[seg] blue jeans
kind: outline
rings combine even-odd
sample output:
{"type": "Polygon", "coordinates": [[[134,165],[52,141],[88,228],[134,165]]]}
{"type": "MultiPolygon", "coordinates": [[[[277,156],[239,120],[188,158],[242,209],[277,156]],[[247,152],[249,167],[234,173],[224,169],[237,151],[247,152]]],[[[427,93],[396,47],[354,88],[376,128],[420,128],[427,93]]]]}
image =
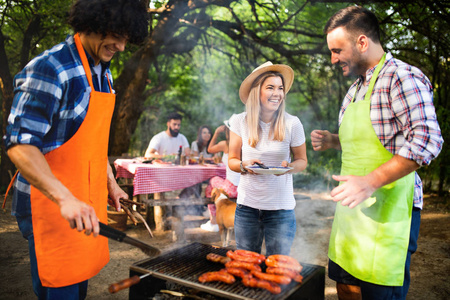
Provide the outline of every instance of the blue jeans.
{"type": "Polygon", "coordinates": [[[261,253],[263,239],[265,239],[266,252],[266,256],[277,254],[289,255],[296,231],[296,220],[294,210],[260,210],[238,204],[236,209],[235,220],[235,231],[236,245],[237,249],[242,249],[261,253]]]}
{"type": "Polygon", "coordinates": [[[417,249],[417,242],[419,234],[421,210],[414,207],[412,214],[410,234],[410,238],[405,266],[405,273],[403,286],[386,286],[378,285],[362,281],[357,279],[351,275],[334,262],[329,259],[328,272],[330,278],[340,283],[359,286],[361,289],[362,299],[367,300],[405,300],[410,284],[410,268],[411,256],[417,249]]]}
{"type": "Polygon", "coordinates": [[[25,239],[28,240],[32,279],[33,289],[39,300],[57,300],[61,299],[68,300],[80,300],[85,299],[87,294],[88,282],[87,280],[76,284],[64,287],[56,288],[43,287],[40,280],[38,272],[34,240],[32,220],[31,216],[26,217],[16,217],[20,231],[25,239]]]}

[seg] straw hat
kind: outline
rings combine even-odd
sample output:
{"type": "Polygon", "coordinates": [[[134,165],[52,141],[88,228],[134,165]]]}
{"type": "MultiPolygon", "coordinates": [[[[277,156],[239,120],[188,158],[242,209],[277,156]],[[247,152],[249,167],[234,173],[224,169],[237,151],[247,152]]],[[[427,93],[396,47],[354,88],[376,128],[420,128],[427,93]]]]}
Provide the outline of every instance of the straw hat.
{"type": "Polygon", "coordinates": [[[269,61],[254,69],[252,72],[242,83],[239,90],[239,96],[242,102],[245,104],[248,98],[251,88],[252,84],[257,77],[263,73],[270,71],[273,71],[281,73],[284,79],[284,86],[285,94],[287,94],[290,89],[293,82],[294,76],[294,72],[292,68],[286,65],[278,64],[274,65],[269,61]]]}

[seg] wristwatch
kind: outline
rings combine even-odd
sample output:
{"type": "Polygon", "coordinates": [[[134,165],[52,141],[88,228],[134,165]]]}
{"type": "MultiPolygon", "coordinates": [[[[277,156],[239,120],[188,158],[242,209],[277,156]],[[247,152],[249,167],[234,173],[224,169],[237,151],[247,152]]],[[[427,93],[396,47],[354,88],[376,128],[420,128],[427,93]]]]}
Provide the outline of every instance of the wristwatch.
{"type": "Polygon", "coordinates": [[[248,171],[248,170],[244,168],[243,163],[241,160],[240,165],[240,169],[241,173],[247,173],[248,171]]]}

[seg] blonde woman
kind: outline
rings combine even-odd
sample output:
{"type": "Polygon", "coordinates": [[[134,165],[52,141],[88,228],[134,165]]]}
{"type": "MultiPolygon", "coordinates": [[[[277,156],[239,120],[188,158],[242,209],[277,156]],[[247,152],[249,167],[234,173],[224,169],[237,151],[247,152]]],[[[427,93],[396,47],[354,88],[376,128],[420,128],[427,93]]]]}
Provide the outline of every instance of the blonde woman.
{"type": "Polygon", "coordinates": [[[296,230],[295,207],[295,200],[293,194],[293,187],[292,174],[303,171],[307,165],[305,138],[303,127],[299,119],[285,112],[286,95],[292,85],[294,74],[293,70],[287,65],[274,65],[269,61],[257,68],[242,82],[239,92],[240,98],[246,107],[246,111],[230,118],[230,126],[229,165],[231,169],[241,174],[238,190],[237,206],[235,220],[235,232],[237,248],[261,253],[263,240],[265,239],[265,255],[280,254],[289,255],[296,230]],[[286,172],[277,175],[269,174],[257,174],[251,167],[257,163],[277,167],[286,167],[286,172]]]}

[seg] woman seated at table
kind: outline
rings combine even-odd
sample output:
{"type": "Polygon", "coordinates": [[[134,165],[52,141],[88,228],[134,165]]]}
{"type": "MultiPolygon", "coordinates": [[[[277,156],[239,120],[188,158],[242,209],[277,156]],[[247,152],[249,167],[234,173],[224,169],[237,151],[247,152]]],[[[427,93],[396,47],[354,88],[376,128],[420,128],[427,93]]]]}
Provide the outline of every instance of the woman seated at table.
{"type": "Polygon", "coordinates": [[[204,158],[212,158],[212,154],[208,152],[208,147],[210,143],[212,135],[210,128],[206,125],[204,125],[200,127],[198,131],[197,140],[193,141],[191,145],[191,152],[193,156],[200,156],[200,154],[202,154],[204,158]]]}
{"type": "MultiPolygon", "coordinates": [[[[209,127],[203,124],[198,131],[197,140],[192,142],[191,147],[191,155],[196,156],[203,155],[203,158],[212,158],[212,154],[207,151],[209,144],[211,140],[211,131],[209,127]]],[[[179,194],[179,198],[188,198],[193,195],[198,198],[201,197],[202,189],[202,183],[199,183],[187,188],[186,188],[179,194]]]]}

